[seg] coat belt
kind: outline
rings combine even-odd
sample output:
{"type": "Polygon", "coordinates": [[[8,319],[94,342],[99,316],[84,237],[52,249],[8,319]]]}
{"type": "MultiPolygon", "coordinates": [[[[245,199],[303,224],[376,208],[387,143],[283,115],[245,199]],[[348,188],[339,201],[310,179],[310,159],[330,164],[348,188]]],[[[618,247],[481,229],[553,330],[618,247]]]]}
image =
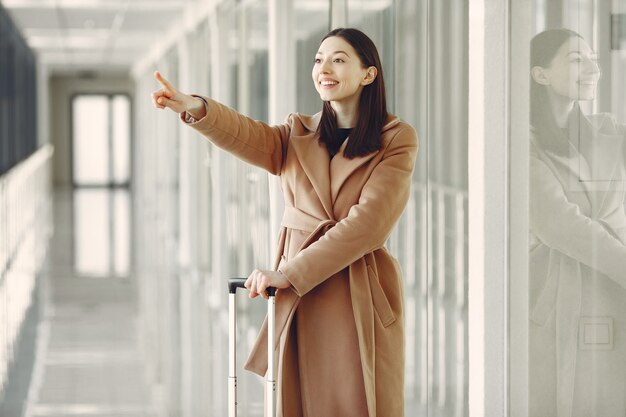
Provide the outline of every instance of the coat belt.
{"type": "Polygon", "coordinates": [[[320,219],[295,207],[287,206],[285,208],[281,224],[284,227],[304,231],[309,233],[309,237],[302,244],[298,251],[301,250],[309,245],[319,238],[320,233],[324,233],[331,227],[335,225],[337,221],[333,219],[320,219]]]}

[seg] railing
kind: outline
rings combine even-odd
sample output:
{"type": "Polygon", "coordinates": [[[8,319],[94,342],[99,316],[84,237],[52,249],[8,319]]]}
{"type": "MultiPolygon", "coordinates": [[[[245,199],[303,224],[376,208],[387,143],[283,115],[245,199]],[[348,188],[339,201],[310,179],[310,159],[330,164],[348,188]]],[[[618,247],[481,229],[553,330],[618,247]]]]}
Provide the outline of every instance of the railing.
{"type": "Polygon", "coordinates": [[[37,275],[43,263],[49,237],[52,229],[51,212],[50,171],[50,163],[53,147],[46,144],[28,158],[5,173],[0,179],[0,399],[7,379],[7,374],[19,341],[24,320],[33,301],[33,292],[35,288],[37,275]]]}

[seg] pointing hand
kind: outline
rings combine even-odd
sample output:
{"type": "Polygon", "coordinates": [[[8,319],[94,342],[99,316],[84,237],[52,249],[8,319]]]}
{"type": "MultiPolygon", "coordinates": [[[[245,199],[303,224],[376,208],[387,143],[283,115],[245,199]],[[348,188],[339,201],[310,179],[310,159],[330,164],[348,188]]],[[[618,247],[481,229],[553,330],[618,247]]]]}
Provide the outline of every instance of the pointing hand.
{"type": "Polygon", "coordinates": [[[176,113],[189,112],[196,118],[200,118],[204,116],[204,102],[201,100],[189,95],[182,93],[175,88],[168,80],[163,77],[159,71],[155,71],[154,76],[157,81],[161,84],[162,88],[156,91],[151,94],[153,105],[157,108],[161,109],[168,108],[176,113]]]}

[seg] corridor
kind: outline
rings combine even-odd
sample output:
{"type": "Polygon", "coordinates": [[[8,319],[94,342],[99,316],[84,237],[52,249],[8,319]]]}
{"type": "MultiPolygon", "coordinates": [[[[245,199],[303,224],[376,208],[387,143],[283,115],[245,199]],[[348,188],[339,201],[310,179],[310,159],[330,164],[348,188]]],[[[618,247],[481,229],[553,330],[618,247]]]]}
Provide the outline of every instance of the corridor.
{"type": "MultiPolygon", "coordinates": [[[[108,225],[110,219],[91,201],[81,201],[81,193],[111,194],[109,190],[75,190],[59,188],[54,190],[53,220],[54,228],[47,257],[37,282],[36,299],[38,314],[35,365],[24,415],[30,417],[44,416],[65,417],[77,416],[146,417],[156,416],[150,388],[146,381],[146,370],[143,364],[139,336],[139,317],[136,281],[127,268],[124,275],[115,275],[109,267],[84,270],[84,266],[106,266],[108,259],[79,259],[80,255],[98,257],[105,252],[102,244],[106,237],[98,233],[100,224],[108,225]],[[80,215],[90,218],[79,221],[80,215]]],[[[130,246],[117,242],[110,247],[121,246],[128,251],[130,246]]],[[[123,255],[128,259],[129,253],[123,255]]]]}

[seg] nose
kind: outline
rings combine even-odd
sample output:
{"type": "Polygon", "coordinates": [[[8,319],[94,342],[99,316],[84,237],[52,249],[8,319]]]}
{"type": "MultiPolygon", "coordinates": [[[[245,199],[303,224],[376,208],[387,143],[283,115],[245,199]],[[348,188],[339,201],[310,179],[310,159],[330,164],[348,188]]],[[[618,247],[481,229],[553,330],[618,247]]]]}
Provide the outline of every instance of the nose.
{"type": "Polygon", "coordinates": [[[319,72],[323,74],[328,74],[330,71],[328,63],[328,61],[324,59],[324,60],[321,61],[319,68],[319,72]]]}
{"type": "Polygon", "coordinates": [[[585,66],[584,64],[583,72],[593,75],[597,75],[601,74],[601,70],[596,60],[589,58],[585,60],[585,66]]]}

